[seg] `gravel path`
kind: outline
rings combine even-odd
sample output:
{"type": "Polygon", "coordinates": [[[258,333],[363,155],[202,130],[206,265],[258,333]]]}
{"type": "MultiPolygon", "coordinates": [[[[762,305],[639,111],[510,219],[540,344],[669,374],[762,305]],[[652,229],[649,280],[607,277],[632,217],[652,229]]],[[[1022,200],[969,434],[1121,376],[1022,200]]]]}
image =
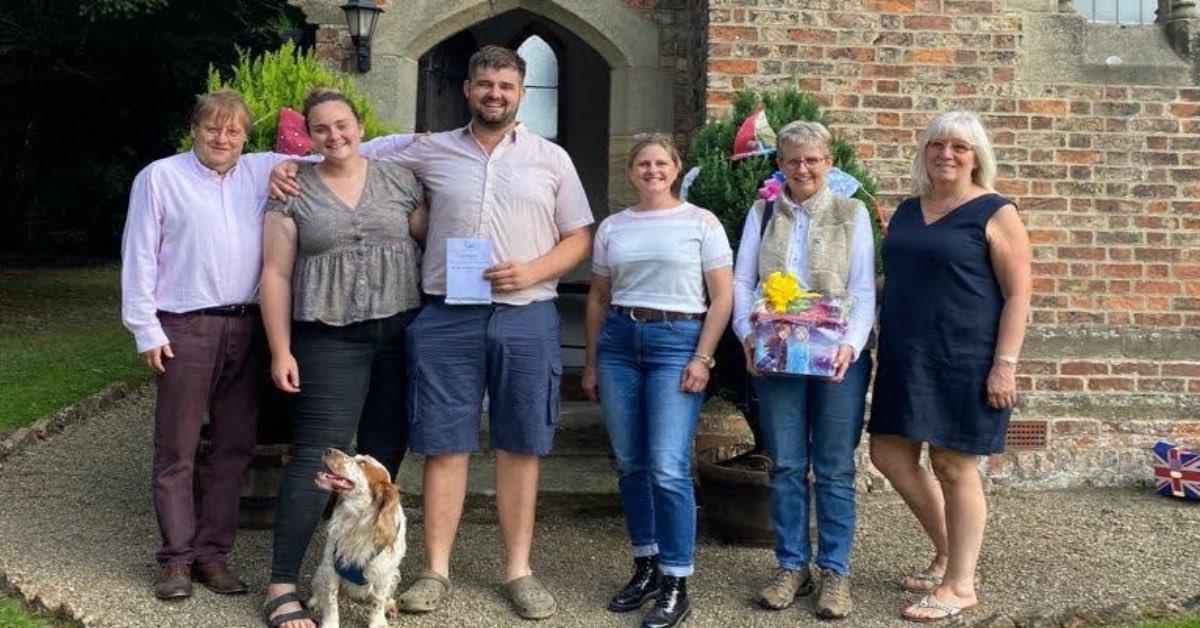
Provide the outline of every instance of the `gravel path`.
{"type": "MultiPolygon", "coordinates": [[[[254,626],[265,582],[270,545],[270,532],[242,532],[233,565],[245,574],[255,593],[241,598],[218,597],[199,587],[194,598],[170,605],[156,601],[150,591],[157,534],[149,492],[151,392],[144,389],[46,443],[29,448],[0,466],[0,571],[27,596],[75,616],[88,625],[141,627],[254,626]]],[[[1118,602],[1181,601],[1200,592],[1200,573],[1194,569],[1200,546],[1200,507],[1159,498],[1144,490],[1093,490],[1070,493],[1003,493],[990,496],[991,516],[980,569],[986,610],[977,620],[997,611],[1020,616],[1033,612],[1109,607],[1118,602]]],[[[615,516],[551,516],[539,523],[535,560],[539,575],[558,596],[561,612],[543,626],[635,626],[637,617],[613,615],[602,610],[607,596],[626,579],[627,561],[622,521],[615,516]]],[[[895,626],[897,609],[909,598],[891,584],[903,570],[919,565],[928,553],[915,521],[895,496],[863,496],[853,573],[857,606],[849,626],[895,626]]],[[[770,551],[727,547],[703,540],[698,553],[698,574],[690,583],[696,609],[690,626],[762,626],[816,622],[803,602],[780,614],[757,610],[750,601],[757,583],[769,576],[773,563],[770,551]]],[[[495,581],[501,569],[498,531],[484,513],[473,513],[462,528],[454,563],[457,594],[447,609],[425,617],[403,617],[395,626],[476,626],[527,625],[509,613],[495,581]]],[[[419,571],[421,538],[420,514],[410,509],[410,555],[402,567],[407,578],[419,571]]],[[[348,626],[361,625],[362,609],[347,603],[348,626]]]]}

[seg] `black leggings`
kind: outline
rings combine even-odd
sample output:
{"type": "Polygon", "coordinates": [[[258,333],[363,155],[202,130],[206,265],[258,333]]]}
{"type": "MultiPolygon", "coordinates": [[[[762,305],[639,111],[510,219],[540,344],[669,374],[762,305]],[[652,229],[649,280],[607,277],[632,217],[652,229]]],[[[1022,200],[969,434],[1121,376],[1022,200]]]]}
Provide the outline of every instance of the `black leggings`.
{"type": "Polygon", "coordinates": [[[357,428],[357,452],[373,456],[388,468],[394,478],[407,447],[408,429],[405,398],[407,383],[404,341],[405,329],[418,310],[410,310],[384,318],[337,327],[320,323],[294,322],[291,347],[298,363],[301,389],[294,408],[292,459],[285,472],[276,507],[271,583],[296,583],[307,547],[331,495],[314,484],[315,475],[321,470],[323,453],[328,448],[348,449],[357,428]]]}

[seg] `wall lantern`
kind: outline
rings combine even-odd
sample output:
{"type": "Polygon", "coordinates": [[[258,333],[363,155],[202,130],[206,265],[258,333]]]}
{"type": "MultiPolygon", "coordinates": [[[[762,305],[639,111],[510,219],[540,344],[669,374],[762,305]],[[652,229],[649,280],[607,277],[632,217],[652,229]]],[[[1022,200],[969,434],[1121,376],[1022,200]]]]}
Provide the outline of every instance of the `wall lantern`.
{"type": "Polygon", "coordinates": [[[370,58],[371,40],[378,16],[384,10],[377,6],[373,0],[350,0],[339,7],[344,11],[352,41],[356,50],[357,68],[360,73],[367,73],[371,67],[370,58]]]}

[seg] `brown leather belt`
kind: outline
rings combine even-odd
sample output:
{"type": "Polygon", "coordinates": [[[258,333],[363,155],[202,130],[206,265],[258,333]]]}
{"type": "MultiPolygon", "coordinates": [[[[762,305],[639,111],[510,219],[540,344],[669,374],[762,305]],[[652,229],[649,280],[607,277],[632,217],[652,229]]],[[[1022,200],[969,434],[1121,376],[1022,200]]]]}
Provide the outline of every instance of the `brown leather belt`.
{"type": "Polygon", "coordinates": [[[630,307],[614,305],[610,309],[619,315],[628,317],[636,322],[672,322],[682,320],[700,320],[704,318],[704,313],[694,313],[667,311],[641,307],[630,307]]]}

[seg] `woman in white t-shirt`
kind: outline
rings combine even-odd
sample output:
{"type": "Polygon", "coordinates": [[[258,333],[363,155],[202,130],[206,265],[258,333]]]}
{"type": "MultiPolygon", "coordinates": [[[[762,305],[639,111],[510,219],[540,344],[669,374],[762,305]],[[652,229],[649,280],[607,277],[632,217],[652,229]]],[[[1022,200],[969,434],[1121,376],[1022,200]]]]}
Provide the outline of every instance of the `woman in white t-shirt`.
{"type": "Polygon", "coordinates": [[[633,611],[655,596],[658,600],[642,626],[676,626],[690,611],[685,579],[693,572],[696,508],[690,469],[693,438],[717,343],[729,320],[732,307],[732,252],[721,223],[711,212],[679,200],[675,186],[682,166],[678,150],[666,134],[638,135],[628,157],[629,176],[640,197],[637,204],[604,220],[596,233],[587,316],[587,354],[583,385],[590,397],[600,400],[617,462],[620,492],[634,555],[634,575],[628,584],[607,605],[614,612],[633,611]]]}

